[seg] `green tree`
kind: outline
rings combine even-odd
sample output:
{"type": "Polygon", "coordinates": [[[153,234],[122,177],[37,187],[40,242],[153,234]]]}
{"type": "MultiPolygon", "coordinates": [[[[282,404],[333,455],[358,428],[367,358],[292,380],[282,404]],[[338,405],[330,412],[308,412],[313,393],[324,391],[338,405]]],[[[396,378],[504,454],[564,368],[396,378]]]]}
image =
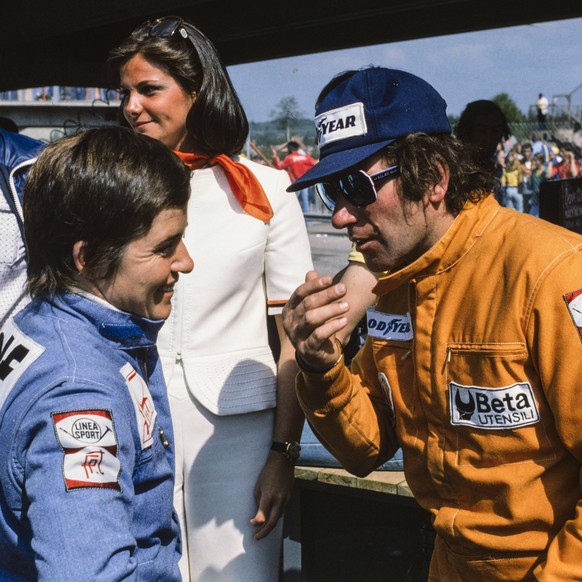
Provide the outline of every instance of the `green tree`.
{"type": "Polygon", "coordinates": [[[287,142],[289,141],[291,134],[291,130],[299,119],[303,117],[303,115],[300,111],[297,99],[293,96],[289,96],[281,99],[276,106],[276,109],[271,112],[270,117],[281,129],[285,130],[287,142]]]}
{"type": "Polygon", "coordinates": [[[519,123],[526,121],[526,117],[518,107],[513,99],[506,93],[499,93],[492,98],[491,100],[499,106],[505,115],[509,124],[519,123]]]}

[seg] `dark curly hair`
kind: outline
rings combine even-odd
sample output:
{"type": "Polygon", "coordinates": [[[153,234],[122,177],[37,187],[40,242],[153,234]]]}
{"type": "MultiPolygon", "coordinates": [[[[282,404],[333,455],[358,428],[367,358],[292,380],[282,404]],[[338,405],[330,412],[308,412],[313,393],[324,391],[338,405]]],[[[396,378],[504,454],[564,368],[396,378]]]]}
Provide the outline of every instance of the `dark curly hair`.
{"type": "Polygon", "coordinates": [[[492,193],[496,187],[497,179],[479,164],[471,153],[471,147],[452,136],[444,135],[434,136],[421,133],[413,133],[398,140],[384,150],[383,157],[387,166],[400,164],[400,179],[396,183],[399,194],[403,200],[419,202],[423,199],[427,191],[441,180],[442,167],[449,171],[449,182],[445,200],[447,209],[455,216],[461,211],[467,201],[476,202],[492,193]]]}

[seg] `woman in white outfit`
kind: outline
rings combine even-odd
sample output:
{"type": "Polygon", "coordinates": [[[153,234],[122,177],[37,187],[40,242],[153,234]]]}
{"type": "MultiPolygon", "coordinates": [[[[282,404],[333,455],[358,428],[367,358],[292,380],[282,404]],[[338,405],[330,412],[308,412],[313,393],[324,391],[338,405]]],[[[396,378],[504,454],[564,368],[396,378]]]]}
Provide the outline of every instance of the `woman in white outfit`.
{"type": "Polygon", "coordinates": [[[135,131],[160,139],[175,151],[192,170],[189,222],[185,237],[197,268],[179,281],[172,314],[160,333],[158,344],[169,394],[176,441],[176,480],[175,503],[181,522],[184,546],[181,567],[184,581],[276,581],[279,573],[283,511],[291,495],[293,483],[293,443],[299,440],[304,420],[293,393],[296,368],[293,349],[282,330],[280,314],[283,305],[312,265],[305,223],[296,196],[285,191],[289,183],[287,173],[257,164],[239,156],[248,134],[247,119],[225,69],[211,42],[197,28],[177,17],[168,17],[140,26],[110,54],[110,63],[118,70],[124,96],[122,104],[124,118],[135,131]],[[269,346],[267,325],[268,316],[275,317],[281,346],[277,364],[269,346]]]}

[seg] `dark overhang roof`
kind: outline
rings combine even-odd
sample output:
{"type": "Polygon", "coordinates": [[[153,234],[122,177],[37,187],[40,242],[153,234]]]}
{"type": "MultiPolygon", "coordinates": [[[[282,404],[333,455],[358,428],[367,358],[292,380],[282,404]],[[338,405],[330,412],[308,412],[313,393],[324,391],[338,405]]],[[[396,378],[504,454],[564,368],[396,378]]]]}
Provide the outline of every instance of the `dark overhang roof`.
{"type": "Polygon", "coordinates": [[[27,0],[23,2],[4,2],[0,14],[0,90],[50,85],[73,86],[110,86],[104,65],[108,51],[142,21],[164,15],[176,14],[189,19],[213,40],[227,65],[347,48],[570,18],[582,16],[582,3],[571,0],[558,0],[542,3],[518,0],[367,0],[361,1],[295,0],[291,2],[223,0],[27,0]]]}

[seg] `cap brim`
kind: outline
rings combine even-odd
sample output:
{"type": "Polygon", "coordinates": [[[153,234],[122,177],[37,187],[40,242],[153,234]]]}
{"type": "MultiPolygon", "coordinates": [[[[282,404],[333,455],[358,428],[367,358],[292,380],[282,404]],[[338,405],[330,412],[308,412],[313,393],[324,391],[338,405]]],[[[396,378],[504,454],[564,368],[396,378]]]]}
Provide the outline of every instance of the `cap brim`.
{"type": "Polygon", "coordinates": [[[320,182],[325,182],[328,177],[344,173],[359,165],[365,160],[396,141],[395,139],[389,139],[384,141],[353,148],[343,151],[328,154],[297,180],[287,188],[287,192],[294,192],[320,182]]]}

